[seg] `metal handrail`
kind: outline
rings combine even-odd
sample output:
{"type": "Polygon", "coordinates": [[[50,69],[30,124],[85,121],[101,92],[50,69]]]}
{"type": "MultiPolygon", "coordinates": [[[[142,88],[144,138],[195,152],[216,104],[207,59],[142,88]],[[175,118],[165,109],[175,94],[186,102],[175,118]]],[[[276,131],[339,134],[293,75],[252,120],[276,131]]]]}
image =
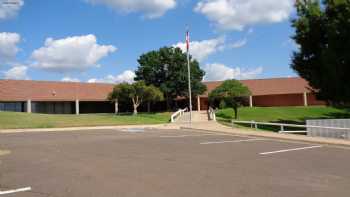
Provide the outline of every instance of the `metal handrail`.
{"type": "MultiPolygon", "coordinates": [[[[309,125],[300,125],[294,124],[276,123],[261,122],[251,121],[238,121],[232,120],[232,127],[234,127],[234,124],[237,123],[247,124],[251,124],[251,126],[252,128],[254,124],[255,129],[258,129],[258,125],[265,125],[276,126],[280,126],[281,128],[280,133],[292,133],[292,131],[285,131],[284,128],[285,127],[304,128],[315,128],[328,129],[341,130],[346,131],[350,131],[350,128],[332,127],[317,126],[309,125]]],[[[309,131],[305,131],[306,134],[309,131]]],[[[301,131],[295,131],[298,132],[303,132],[301,131]]]]}
{"type": "Polygon", "coordinates": [[[209,107],[208,112],[208,116],[209,120],[211,120],[216,121],[216,117],[215,110],[211,107],[209,107]]]}
{"type": "Polygon", "coordinates": [[[175,120],[177,119],[183,115],[188,109],[189,108],[184,108],[186,109],[180,109],[176,112],[171,115],[171,121],[172,123],[177,121],[175,120]]]}

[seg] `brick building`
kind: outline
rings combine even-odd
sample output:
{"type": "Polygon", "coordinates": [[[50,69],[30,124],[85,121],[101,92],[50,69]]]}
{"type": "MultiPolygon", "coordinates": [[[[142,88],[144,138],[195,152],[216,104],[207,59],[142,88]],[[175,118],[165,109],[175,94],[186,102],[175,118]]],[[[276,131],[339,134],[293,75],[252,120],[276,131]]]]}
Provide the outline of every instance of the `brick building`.
{"type": "MultiPolygon", "coordinates": [[[[21,80],[0,80],[0,111],[14,111],[23,112],[73,114],[86,113],[113,113],[115,108],[113,103],[107,100],[108,93],[112,91],[114,84],[90,83],[62,82],[39,81],[21,80]]],[[[273,79],[241,80],[251,91],[252,95],[250,98],[250,106],[260,106],[264,107],[273,106],[297,106],[320,105],[324,105],[325,103],[316,99],[308,86],[306,81],[300,78],[277,78],[273,79]]],[[[197,102],[196,109],[205,110],[208,108],[208,92],[214,89],[223,82],[204,82],[208,89],[206,93],[196,98],[197,102]]]]}
{"type": "MultiPolygon", "coordinates": [[[[311,89],[308,85],[307,81],[298,77],[293,78],[278,78],[264,79],[242,80],[241,81],[244,85],[248,87],[252,94],[249,99],[249,104],[252,108],[253,106],[260,107],[287,106],[302,106],[323,105],[327,104],[323,101],[317,100],[311,89]]],[[[217,81],[215,82],[204,82],[208,90],[205,94],[198,97],[197,108],[204,109],[208,108],[208,93],[220,85],[223,81],[217,81]]]]}
{"type": "Polygon", "coordinates": [[[0,80],[0,110],[7,111],[32,112],[41,113],[51,113],[68,114],[77,113],[75,114],[84,113],[112,113],[114,110],[114,106],[111,102],[107,101],[107,94],[112,91],[114,85],[110,84],[63,82],[35,81],[25,80],[0,80]]]}

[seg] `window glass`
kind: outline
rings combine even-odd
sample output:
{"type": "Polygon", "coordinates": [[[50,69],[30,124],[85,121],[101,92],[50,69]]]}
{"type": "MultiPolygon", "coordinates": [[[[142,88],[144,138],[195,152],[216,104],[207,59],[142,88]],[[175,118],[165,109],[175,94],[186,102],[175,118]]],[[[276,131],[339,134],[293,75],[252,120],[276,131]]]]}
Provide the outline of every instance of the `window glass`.
{"type": "Polygon", "coordinates": [[[7,111],[18,112],[22,112],[22,103],[20,102],[16,102],[12,103],[0,103],[0,111],[7,111]]]}

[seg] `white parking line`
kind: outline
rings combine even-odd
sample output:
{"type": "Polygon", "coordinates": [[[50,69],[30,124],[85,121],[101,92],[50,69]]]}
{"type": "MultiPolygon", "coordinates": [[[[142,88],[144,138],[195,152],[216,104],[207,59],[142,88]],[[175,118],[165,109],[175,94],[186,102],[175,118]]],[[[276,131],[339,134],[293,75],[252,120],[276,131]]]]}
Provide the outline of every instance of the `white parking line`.
{"type": "Polygon", "coordinates": [[[323,146],[318,145],[320,146],[313,146],[305,147],[290,149],[281,150],[269,152],[258,153],[261,155],[266,155],[280,153],[294,151],[304,150],[309,149],[320,148],[323,146]]]}
{"type": "Polygon", "coordinates": [[[9,194],[20,192],[30,191],[31,189],[31,187],[24,187],[26,188],[21,188],[17,189],[4,191],[0,191],[0,195],[9,194]]]}
{"type": "Polygon", "coordinates": [[[208,136],[213,136],[228,135],[226,134],[194,134],[192,135],[164,135],[159,137],[162,138],[180,138],[189,137],[193,137],[208,136]]]}
{"type": "Polygon", "coordinates": [[[145,129],[143,128],[127,128],[126,129],[122,129],[120,130],[124,132],[137,133],[141,133],[145,132],[145,129]]]}
{"type": "Polygon", "coordinates": [[[247,142],[254,141],[260,141],[265,139],[246,139],[242,140],[238,140],[224,141],[212,141],[199,143],[202,145],[216,144],[231,143],[247,142]]]}

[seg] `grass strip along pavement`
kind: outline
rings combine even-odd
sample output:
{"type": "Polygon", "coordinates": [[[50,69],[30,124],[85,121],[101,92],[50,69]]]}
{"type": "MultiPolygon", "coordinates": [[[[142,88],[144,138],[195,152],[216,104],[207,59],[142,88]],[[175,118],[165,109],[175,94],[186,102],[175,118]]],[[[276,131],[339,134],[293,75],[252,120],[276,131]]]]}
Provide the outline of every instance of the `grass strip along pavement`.
{"type": "MultiPolygon", "coordinates": [[[[247,107],[239,108],[238,116],[238,120],[246,121],[269,122],[277,123],[298,124],[302,125],[306,123],[306,120],[313,119],[331,119],[346,118],[350,118],[350,109],[340,109],[331,107],[317,106],[312,107],[255,107],[251,108],[247,107]]],[[[218,110],[216,114],[219,122],[228,125],[234,117],[234,112],[232,108],[227,108],[218,110]]],[[[281,129],[279,127],[271,126],[259,126],[260,129],[265,130],[274,131],[278,131],[281,129]]],[[[243,124],[240,126],[250,127],[250,125],[243,124]]],[[[287,130],[292,128],[286,128],[287,130]]]]}
{"type": "Polygon", "coordinates": [[[136,116],[129,114],[113,115],[115,114],[85,114],[77,115],[71,114],[67,115],[49,114],[36,114],[34,113],[30,114],[26,113],[10,112],[0,112],[0,129],[9,129],[32,128],[57,128],[68,127],[91,126],[105,126],[128,125],[158,124],[168,123],[170,118],[171,114],[167,112],[163,113],[140,113],[136,116]]]}

